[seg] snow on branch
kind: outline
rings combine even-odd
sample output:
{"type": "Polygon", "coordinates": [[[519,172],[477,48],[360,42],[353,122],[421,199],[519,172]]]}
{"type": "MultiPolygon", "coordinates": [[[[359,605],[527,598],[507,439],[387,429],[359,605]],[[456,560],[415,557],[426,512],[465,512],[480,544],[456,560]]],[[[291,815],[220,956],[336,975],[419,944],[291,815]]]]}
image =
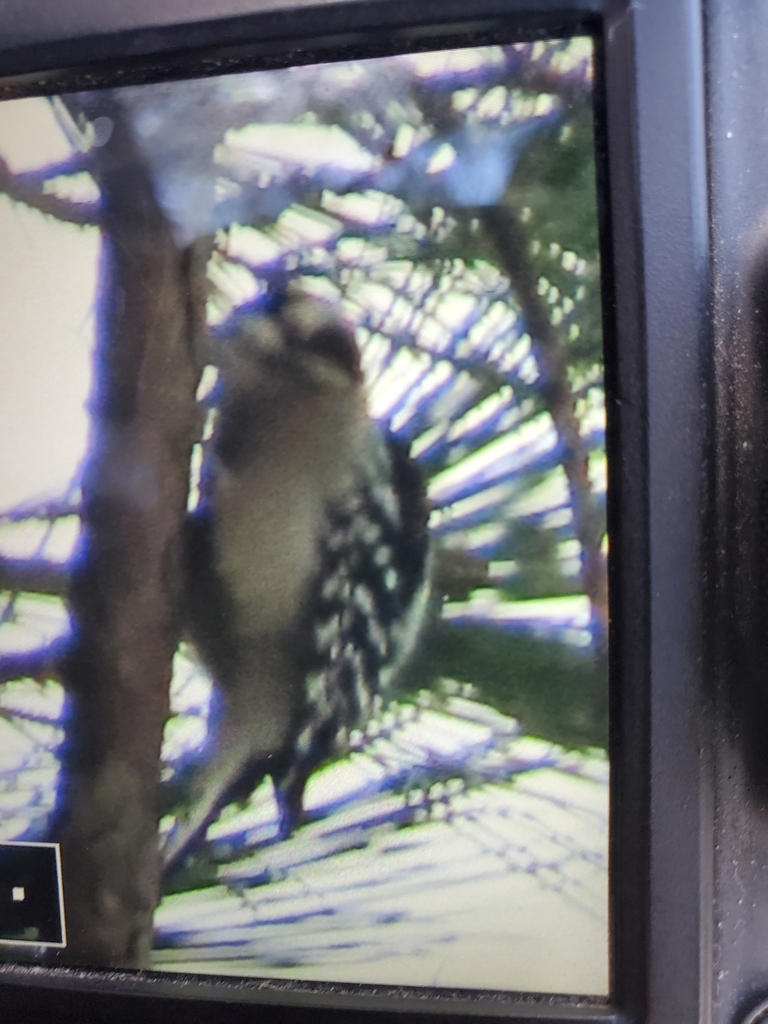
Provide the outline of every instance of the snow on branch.
{"type": "Polygon", "coordinates": [[[63,596],[67,593],[69,578],[67,567],[59,563],[55,563],[43,558],[8,558],[0,556],[0,589],[15,592],[26,592],[59,596],[63,596]]]}
{"type": "Polygon", "coordinates": [[[13,174],[4,158],[0,157],[0,190],[13,200],[23,203],[29,207],[54,217],[60,221],[84,226],[89,225],[97,225],[100,221],[100,213],[98,203],[78,203],[70,201],[44,191],[44,182],[27,175],[21,176],[13,174]]]}

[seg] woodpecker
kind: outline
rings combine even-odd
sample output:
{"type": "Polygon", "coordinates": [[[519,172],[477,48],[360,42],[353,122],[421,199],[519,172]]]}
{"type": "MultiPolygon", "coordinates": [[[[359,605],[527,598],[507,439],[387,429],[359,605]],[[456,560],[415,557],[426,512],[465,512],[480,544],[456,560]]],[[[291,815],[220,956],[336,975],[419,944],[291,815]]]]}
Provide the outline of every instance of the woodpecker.
{"type": "Polygon", "coordinates": [[[162,854],[166,870],[178,865],[226,803],[246,796],[267,773],[274,781],[281,834],[287,836],[301,819],[303,792],[310,773],[333,752],[338,735],[364,721],[380,688],[390,684],[414,647],[428,601],[428,509],[422,475],[403,447],[386,437],[368,415],[363,377],[353,333],[330,304],[301,292],[288,292],[271,316],[244,318],[223,345],[219,361],[220,402],[204,462],[199,507],[187,517],[185,543],[185,626],[187,635],[217,685],[217,700],[209,728],[211,757],[192,784],[192,808],[172,829],[162,854]]]}

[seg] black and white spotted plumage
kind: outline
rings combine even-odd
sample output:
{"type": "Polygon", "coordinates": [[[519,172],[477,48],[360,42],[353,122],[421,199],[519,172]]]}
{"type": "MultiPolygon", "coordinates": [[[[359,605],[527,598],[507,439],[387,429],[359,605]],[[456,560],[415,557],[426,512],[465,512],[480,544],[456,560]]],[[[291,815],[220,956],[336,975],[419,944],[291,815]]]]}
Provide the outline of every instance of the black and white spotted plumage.
{"type": "Polygon", "coordinates": [[[217,684],[219,699],[211,730],[210,759],[193,783],[192,808],[170,834],[164,852],[166,867],[179,863],[227,801],[246,795],[265,773],[273,776],[284,833],[300,820],[304,787],[311,772],[333,752],[338,734],[364,723],[376,694],[404,664],[417,636],[427,601],[427,506],[421,474],[401,445],[386,439],[368,416],[358,354],[352,333],[325,302],[303,295],[292,295],[273,316],[250,320],[223,348],[220,370],[222,396],[204,467],[200,507],[188,518],[186,543],[187,575],[185,619],[188,636],[217,684]]]}
{"type": "Polygon", "coordinates": [[[426,513],[421,475],[401,445],[382,442],[365,481],[347,499],[329,510],[327,535],[323,539],[319,569],[307,608],[306,626],[314,641],[306,679],[304,702],[286,770],[277,780],[279,798],[290,821],[300,813],[301,796],[308,774],[329,754],[338,733],[365,722],[377,692],[384,690],[411,651],[423,619],[427,594],[425,579],[427,548],[426,513]]]}

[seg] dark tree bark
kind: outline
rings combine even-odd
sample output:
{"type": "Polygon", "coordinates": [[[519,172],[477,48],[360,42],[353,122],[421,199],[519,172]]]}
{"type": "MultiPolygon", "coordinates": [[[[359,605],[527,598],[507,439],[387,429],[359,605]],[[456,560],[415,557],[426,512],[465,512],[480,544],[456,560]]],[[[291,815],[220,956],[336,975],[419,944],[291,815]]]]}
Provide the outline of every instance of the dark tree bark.
{"type": "Polygon", "coordinates": [[[154,196],[151,181],[117,97],[108,93],[76,99],[77,113],[110,118],[114,127],[108,143],[94,153],[92,171],[101,190],[102,243],[94,389],[90,400],[91,434],[82,483],[82,545],[74,561],[69,599],[76,626],[75,638],[60,668],[70,701],[53,838],[61,842],[69,946],[60,958],[77,965],[146,966],[152,939],[152,917],[159,893],[157,789],[163,728],[169,712],[169,687],[179,628],[180,534],[187,501],[189,464],[195,424],[195,393],[200,374],[199,341],[204,321],[204,255],[199,249],[179,250],[154,196]]]}

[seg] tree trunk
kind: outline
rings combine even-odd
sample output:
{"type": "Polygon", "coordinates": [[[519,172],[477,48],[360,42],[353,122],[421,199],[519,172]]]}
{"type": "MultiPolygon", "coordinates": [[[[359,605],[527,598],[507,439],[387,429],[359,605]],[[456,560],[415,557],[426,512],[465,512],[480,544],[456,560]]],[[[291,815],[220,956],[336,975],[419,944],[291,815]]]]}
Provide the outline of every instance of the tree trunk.
{"type": "Polygon", "coordinates": [[[178,638],[181,528],[187,501],[189,467],[195,420],[195,393],[201,369],[198,352],[204,314],[201,283],[205,260],[199,250],[179,250],[155,198],[147,168],[135,144],[128,119],[112,93],[74,99],[71,106],[90,119],[109,118],[113,128],[107,144],[92,153],[103,205],[102,242],[93,392],[90,399],[91,433],[82,486],[82,534],[69,593],[76,635],[62,672],[69,699],[54,836],[61,844],[68,947],[59,958],[70,963],[134,968],[146,965],[152,941],[152,915],[159,896],[158,809],[159,762],[164,725],[168,715],[172,661],[178,638]]]}
{"type": "Polygon", "coordinates": [[[583,587],[606,637],[608,625],[608,586],[606,560],[602,550],[603,516],[593,494],[589,478],[589,449],[580,432],[580,425],[575,412],[575,402],[567,377],[567,352],[558,340],[545,305],[538,294],[535,274],[527,256],[527,240],[515,214],[502,205],[479,209],[478,216],[496,246],[503,268],[509,276],[514,293],[524,313],[530,332],[538,347],[538,355],[545,368],[546,385],[543,391],[546,406],[552,418],[565,452],[562,464],[568,481],[576,533],[582,552],[582,579],[583,587]]]}

